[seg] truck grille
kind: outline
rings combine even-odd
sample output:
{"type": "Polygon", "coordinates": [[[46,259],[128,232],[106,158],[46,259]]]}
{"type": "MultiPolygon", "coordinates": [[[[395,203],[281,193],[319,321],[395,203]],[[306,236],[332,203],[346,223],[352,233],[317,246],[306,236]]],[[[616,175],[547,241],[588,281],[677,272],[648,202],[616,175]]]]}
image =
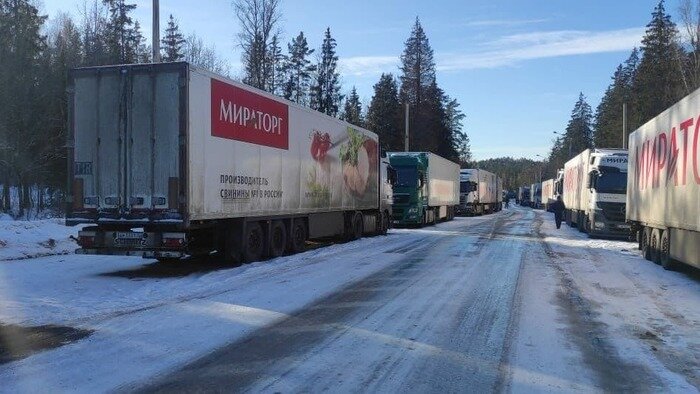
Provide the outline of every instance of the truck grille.
{"type": "Polygon", "coordinates": [[[394,194],[393,197],[393,203],[396,204],[405,204],[409,203],[410,199],[410,195],[406,194],[394,194]]]}
{"type": "Polygon", "coordinates": [[[598,202],[597,205],[602,211],[603,214],[608,221],[615,221],[624,222],[626,214],[626,203],[602,202],[598,202]]]}

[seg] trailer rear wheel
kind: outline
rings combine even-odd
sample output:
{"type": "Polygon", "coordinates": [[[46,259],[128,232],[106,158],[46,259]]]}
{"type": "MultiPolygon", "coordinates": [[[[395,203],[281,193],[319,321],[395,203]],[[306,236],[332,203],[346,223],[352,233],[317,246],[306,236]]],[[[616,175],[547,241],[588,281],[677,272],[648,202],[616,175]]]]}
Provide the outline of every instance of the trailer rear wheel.
{"type": "Polygon", "coordinates": [[[279,220],[271,222],[270,231],[270,257],[278,257],[283,255],[286,247],[287,241],[287,232],[283,222],[279,220]]]}
{"type": "Polygon", "coordinates": [[[364,228],[362,214],[358,212],[356,212],[353,216],[352,222],[351,239],[352,240],[356,240],[361,238],[363,234],[363,230],[364,228]]]}
{"type": "Polygon", "coordinates": [[[647,227],[643,227],[641,237],[641,249],[643,257],[651,262],[651,250],[649,245],[651,234],[651,228],[647,227]]]}
{"type": "Polygon", "coordinates": [[[287,248],[290,253],[298,253],[304,251],[305,247],[305,243],[307,238],[307,233],[306,226],[303,220],[295,220],[292,222],[290,238],[288,236],[288,243],[287,248]]]}
{"type": "Polygon", "coordinates": [[[670,253],[670,238],[669,229],[662,232],[660,240],[659,257],[659,261],[663,268],[667,270],[673,270],[677,269],[675,261],[671,258],[670,253]]]}
{"type": "Polygon", "coordinates": [[[379,228],[378,235],[386,235],[388,231],[389,225],[389,218],[387,213],[386,212],[382,212],[380,216],[379,223],[379,228]]]}
{"type": "Polygon", "coordinates": [[[247,223],[246,228],[245,240],[243,254],[243,259],[245,263],[249,263],[261,260],[263,254],[265,242],[265,236],[261,226],[256,221],[251,223],[247,223]]]}
{"type": "Polygon", "coordinates": [[[660,229],[653,229],[650,234],[649,245],[650,256],[650,260],[656,264],[660,264],[659,256],[660,254],[660,229]]]}

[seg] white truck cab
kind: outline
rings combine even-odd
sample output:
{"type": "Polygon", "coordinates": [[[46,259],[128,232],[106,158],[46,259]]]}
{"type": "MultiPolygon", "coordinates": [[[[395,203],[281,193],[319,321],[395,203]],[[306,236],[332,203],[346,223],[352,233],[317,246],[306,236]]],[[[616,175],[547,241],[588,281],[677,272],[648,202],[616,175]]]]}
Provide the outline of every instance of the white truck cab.
{"type": "Polygon", "coordinates": [[[617,149],[588,149],[566,163],[564,171],[564,201],[566,208],[566,218],[568,223],[593,236],[630,237],[630,226],[625,223],[628,154],[627,150],[617,149]]]}

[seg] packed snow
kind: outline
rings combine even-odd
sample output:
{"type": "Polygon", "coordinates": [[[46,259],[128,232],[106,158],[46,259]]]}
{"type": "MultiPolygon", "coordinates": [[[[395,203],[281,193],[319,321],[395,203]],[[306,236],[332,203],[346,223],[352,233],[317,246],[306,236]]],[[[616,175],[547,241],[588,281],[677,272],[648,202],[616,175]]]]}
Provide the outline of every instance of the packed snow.
{"type": "Polygon", "coordinates": [[[682,267],[678,272],[666,271],[662,267],[644,259],[635,242],[590,239],[586,235],[564,225],[557,231],[552,214],[537,212],[543,221],[540,229],[544,242],[550,246],[549,254],[565,281],[571,281],[573,288],[590,307],[591,316],[600,326],[601,334],[599,340],[609,341],[622,359],[635,363],[660,377],[671,391],[678,392],[697,392],[700,383],[700,284],[698,270],[687,266],[682,267]]]}
{"type": "Polygon", "coordinates": [[[66,227],[63,219],[23,220],[14,220],[6,214],[0,217],[0,260],[13,260],[72,253],[78,247],[73,237],[77,237],[78,227],[66,227]]]}
{"type": "MultiPolygon", "coordinates": [[[[518,208],[497,214],[473,218],[462,218],[430,228],[391,230],[389,235],[319,248],[297,255],[231,268],[203,262],[201,267],[190,263],[190,271],[160,272],[154,260],[118,256],[90,256],[69,254],[77,247],[70,238],[78,229],[65,227],[57,220],[25,221],[0,221],[0,312],[0,323],[33,326],[52,324],[95,330],[88,338],[0,366],[0,392],[10,387],[12,392],[97,391],[132,389],[279,321],[357,281],[410,258],[413,249],[441,237],[459,240],[446,250],[436,249],[435,260],[448,261],[470,259],[485,242],[495,245],[475,263],[481,270],[491,264],[520,264],[520,270],[503,277],[505,282],[518,281],[505,349],[511,391],[598,391],[604,386],[584,342],[577,342],[577,338],[609,345],[610,354],[596,357],[629,364],[654,385],[676,392],[694,392],[700,385],[700,275],[692,268],[673,273],[643,259],[633,242],[591,239],[566,225],[557,231],[550,213],[518,208]],[[483,234],[484,238],[464,231],[500,217],[509,224],[506,230],[483,234]],[[581,320],[580,333],[570,319],[574,311],[581,320]],[[579,304],[572,309],[565,304],[572,299],[579,304]],[[508,222],[515,211],[523,218],[508,222]]],[[[403,319],[381,324],[384,318],[405,309],[399,299],[386,304],[384,313],[352,327],[353,337],[336,343],[334,348],[360,355],[361,337],[377,339],[377,346],[392,346],[424,354],[443,352],[430,337],[408,341],[388,331],[413,331],[403,319]]],[[[475,359],[448,352],[453,362],[473,363],[475,359]]],[[[313,360],[329,364],[343,360],[324,360],[328,352],[313,355],[313,360]]],[[[447,280],[452,274],[447,270],[444,275],[428,270],[423,274],[447,280]]],[[[314,376],[315,366],[307,365],[299,373],[314,376]]],[[[438,303],[442,291],[426,292],[438,303]]],[[[360,378],[362,368],[348,375],[360,378]]],[[[474,314],[485,313],[475,304],[474,314]]]]}

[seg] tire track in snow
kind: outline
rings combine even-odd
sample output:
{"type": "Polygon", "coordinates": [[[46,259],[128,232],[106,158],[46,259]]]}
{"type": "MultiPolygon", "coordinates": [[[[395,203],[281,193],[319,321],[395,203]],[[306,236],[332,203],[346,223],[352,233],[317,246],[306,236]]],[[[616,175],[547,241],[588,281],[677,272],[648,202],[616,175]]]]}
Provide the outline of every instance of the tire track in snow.
{"type": "Polygon", "coordinates": [[[553,251],[551,245],[545,241],[541,231],[542,217],[538,214],[535,220],[535,231],[548,259],[547,263],[556,272],[561,284],[561,289],[557,300],[568,321],[569,330],[574,344],[578,347],[591,370],[595,372],[599,382],[598,386],[607,391],[616,392],[640,392],[663,391],[664,387],[660,379],[648,366],[629,362],[621,358],[613,345],[608,338],[606,330],[606,324],[597,319],[599,314],[596,310],[596,306],[583,296],[568,272],[564,269],[556,259],[557,253],[553,251]]]}

